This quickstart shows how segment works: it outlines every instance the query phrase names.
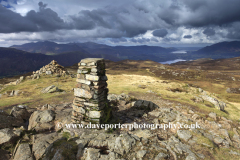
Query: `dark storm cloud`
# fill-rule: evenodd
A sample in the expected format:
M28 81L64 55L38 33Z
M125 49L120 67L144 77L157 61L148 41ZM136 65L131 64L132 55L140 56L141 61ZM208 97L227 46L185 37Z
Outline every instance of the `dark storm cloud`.
M215 30L211 28L206 28L203 32L204 34L208 36L212 36L215 35Z
M56 12L52 9L48 8L46 4L39 2L39 11L32 10L27 13L25 17L1 6L0 7L0 24L5 24L0 26L0 33L27 32L54 31L63 29L70 30L84 30L92 31L90 35L95 38L115 38L127 37L131 38L140 35L144 34L149 30L153 31L153 35L157 37L167 38L175 28L184 26L185 28L192 29L204 28L206 29L202 32L208 36L219 34L216 29L216 27L225 29L229 32L223 36L230 38L238 38L240 17L240 0L171 0L167 1L165 0L153 1L141 0L119 2L111 0L103 0L100 2L96 0L91 0L87 1L81 1L85 8L84 10L74 10L75 14L64 13L60 11ZM140 39L131 40L139 43L148 42L148 40ZM54 0L53 1L57 3L74 3L71 1L67 2ZM88 5L93 5L95 8L86 9ZM149 39L149 41L157 42L157 39ZM80 1L75 1L74 4L80 4ZM64 19L58 15L65 15ZM118 41L117 38L112 41ZM158 29L160 28L167 28L165 29Z
M33 10L32 10L29 12L27 14L25 18L26 19L27 19L38 26L38 30L41 31L53 31L57 29L67 29L71 27L63 21L58 15L58 14L49 8L46 8L47 5L42 3L43 2L39 2L39 10L40 11L36 12Z
M228 30L228 34L227 35L226 34L227 38L234 39L240 39L240 22L236 22L234 23L229 26L227 26Z
M166 29L159 29L154 31L153 30L152 34L157 37L165 37L168 33Z
M239 11L240 1L238 0L227 0L229 1L223 0L183 0L184 6L188 9L188 13L189 15L185 19L180 22L183 24L190 25L196 27L204 26L209 25L222 25L233 22L240 21L240 9Z
M19 14L12 11L8 9L7 9L1 5L0 6L0 32L3 33L19 32L24 31L28 31L32 32L37 31L37 25L33 23L29 20L23 17Z
M192 35L184 35L183 39L184 38L187 39L191 39L192 37Z

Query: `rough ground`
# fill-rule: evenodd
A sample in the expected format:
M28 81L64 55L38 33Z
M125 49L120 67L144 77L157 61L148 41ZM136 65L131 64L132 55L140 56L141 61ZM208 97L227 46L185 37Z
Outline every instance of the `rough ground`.
M230 93L226 92L227 88L237 88L239 83L236 75L227 74L236 79L221 79L221 83L217 79L211 80L203 76L204 71L175 68L171 66L163 65L149 61L123 61L118 63L112 62L108 62L108 87L110 91L108 98L113 109L111 124L159 124L160 128L152 129L127 128L107 129L89 129L69 128L64 125L71 122L71 115L72 110L71 105L73 98L72 88L74 88L76 71L74 67L68 68L71 74L66 77L42 76L38 79L26 80L15 86L11 85L7 86L2 85L0 92L0 104L2 104L0 115L0 159L28 160L41 159L47 160L54 159L82 159L91 160L104 159L149 160L168 159L172 160L177 159L191 160L198 159L240 159L240 130L239 113L240 107L238 97L238 93ZM53 93L42 93L41 90L52 85L58 86L59 90ZM192 125L197 123L201 128L178 128L182 124ZM177 125L176 129L167 129L161 128L161 125L169 125L169 123ZM221 112L219 105L225 104L224 108ZM16 95L15 94L17 90L21 90Z

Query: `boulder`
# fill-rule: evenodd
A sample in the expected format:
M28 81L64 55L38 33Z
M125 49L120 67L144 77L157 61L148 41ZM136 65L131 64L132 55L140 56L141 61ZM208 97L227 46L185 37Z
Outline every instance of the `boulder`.
M28 131L29 130L34 129L38 131L42 130L46 130L51 129L54 127L54 123L52 122L55 118L55 112L51 110L45 110L43 111L37 111L33 112L33 113L30 118L29 121Z
M9 128L4 128L6 129L1 129L0 132L0 144L6 143L9 142L11 143L15 141L17 137L17 135L13 133L13 130Z
M37 160L38 160L43 157L44 154L46 149L47 148L55 141L61 137L58 133L52 133L48 134L39 134L34 136L33 144L32 149L32 151L36 159Z
M209 112L209 117L213 118L215 121L217 117L216 113L211 112L210 114Z
M223 111L224 111L225 106L226 108L226 103L223 102L218 100L218 99L212 97L205 94L200 97L204 98L202 99L209 102L215 105L215 107Z
M167 154L163 153L159 153L155 158L154 160L160 160L165 159L169 156Z
M178 137L182 139L186 142L192 137L192 135L190 131L186 130L178 130L177 133Z
M133 131L133 134L140 138L144 138L147 139L153 136L153 135L149 129L143 129L145 130L139 129L135 131Z
M115 152L121 155L126 154L124 153L128 154L128 153L131 149L136 143L136 140L127 134L124 134L120 135L120 136L116 138L114 146L114 152Z
M24 144L20 144L14 157L14 160L34 160L34 158L31 152L31 151L30 147L28 143L22 143Z
M84 160L99 160L100 156L100 149L89 148L85 148L84 152L83 157Z
M46 148L43 159L41 160L62 160L67 159L72 160L76 159L76 157L75 153L77 150L77 146L76 142L71 141L67 141L67 138L61 138L55 141Z
M139 158L143 158L147 152L146 150L140 150L136 153L136 157Z
M58 87L57 87L53 85L50 86L43 89L42 90L41 92L44 93L49 93L58 92L59 91Z
M24 120L28 120L30 116L30 114L27 110L26 108L28 107L23 105L17 105L19 106L14 106L11 111L10 114L12 116L16 118Z
M1 110L0 111L0 129L11 127L20 127L25 125L24 121L22 119L18 119L12 116L8 115L5 111Z

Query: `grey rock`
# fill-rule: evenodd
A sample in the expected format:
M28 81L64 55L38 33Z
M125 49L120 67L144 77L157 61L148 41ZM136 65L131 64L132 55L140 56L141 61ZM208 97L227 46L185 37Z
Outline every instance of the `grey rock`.
M67 138L61 138L55 141L47 147L44 154L44 158L41 160L58 160L71 159L76 159L76 157L74 153L76 150L76 148L74 148L75 145L73 141L69 140L72 142L67 141ZM52 157L51 155L53 155L53 159Z
M147 152L146 150L139 150L136 155L137 158L143 158Z
M27 106L19 105L18 106L14 106L11 111L10 114L12 116L16 118L19 118L24 120L28 120L30 116L30 114L27 110L27 108L26 110Z
M211 112L210 114L209 112L209 117L213 118L215 121L217 117L216 113Z
M99 149L89 148L85 148L83 158L85 160L98 160L100 157L100 151L99 153L100 150Z
M165 159L170 155L163 153L159 153L155 158L154 160L160 160Z
M11 127L18 127L23 126L25 125L23 120L15 118L16 117L10 116L5 112L6 111L0 110L0 129Z
M194 111L190 110L189 111L190 114L194 114Z
M197 160L196 156L193 154L189 154L186 158L186 160Z
M15 90L14 92L14 96L18 96L20 91L21 90Z
M117 95L113 94L109 94L107 97L108 100L111 101L117 101Z
M171 112L167 113L165 113L165 114L162 120L163 120L164 123L168 123L174 121L176 118L177 117L177 113Z
M6 129L1 129L0 132L0 144L2 144L8 142L13 142L17 136L17 135L14 134L12 129L8 128L4 128Z
M182 139L187 142L192 136L191 132L187 130L178 130L177 133L178 137Z
M197 153L197 156L202 159L205 159L205 156L202 154Z
M46 73L45 71L46 75L51 75L53 73L50 71L46 71Z
M197 120L195 119L199 118L199 115L197 114L195 114L192 116L193 120Z
M49 127L53 126L51 125L55 126L49 122L52 122L55 118L55 112L51 110L46 110L42 111L37 111L33 112L29 120L29 123L28 130L35 129L39 128L40 130L43 129L43 130L45 129L49 129Z
M240 156L240 153L230 150L229 154Z
M153 136L153 135L150 130L146 129L142 130L143 129L139 129L137 130L132 132L133 134L140 138L144 138L147 139Z
M133 138L127 134L124 134L120 135L120 136L116 138L114 146L114 151L119 154L122 155L125 153L127 154L136 143L135 139Z
M217 144L219 144L223 143L224 139L223 139L220 137L216 137L212 140Z
M52 85L43 89L42 90L41 92L44 93L49 93L58 92L59 90L56 86Z
M32 155L30 147L28 143L22 143L24 144L20 144L14 157L14 160L34 160L33 156Z
M0 94L0 99L2 96L2 94Z
M226 108L226 103L223 102L218 100L218 99L212 97L205 94L205 95L200 96L204 99L203 100L209 101L209 102L214 104L216 108L221 109L219 110L224 110L225 106Z
M46 148L48 148L50 145L51 144L55 141L60 138L60 135L57 133L53 133L49 134L39 134L34 136L32 151L36 159L37 160L41 158L42 158L42 157L45 152Z

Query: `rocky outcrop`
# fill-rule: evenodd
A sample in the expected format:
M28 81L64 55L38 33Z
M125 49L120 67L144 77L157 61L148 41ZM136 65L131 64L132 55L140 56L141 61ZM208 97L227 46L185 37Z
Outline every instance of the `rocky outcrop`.
M29 124L28 129L29 130L35 129L36 131L49 130L53 129L55 127L54 124L53 120L55 119L55 112L52 110L45 110L43 111L37 111L33 112L33 113L30 118L29 120Z
M19 106L14 106L11 111L10 114L12 116L18 119L20 119L26 121L29 119L31 114L28 112L27 107L28 106L21 105L17 105Z
M203 94L199 96L202 98L202 99L211 103L214 104L214 105L216 108L221 110L224 111L225 106L226 108L226 103L224 103L224 102L219 100L216 98L212 97L208 95L207 94L207 93L200 88L199 87L199 92Z
M58 92L59 91L58 87L57 87L53 85L52 84L51 86L44 88L40 91L43 93L51 93Z
M5 111L1 110L0 111L0 129L6 128L19 127L26 125L24 124L24 120L22 119L17 118L6 113Z
M240 88L227 88L226 91L227 93L231 93L240 94Z
M16 137L19 137L15 134L14 134L13 130L9 128L4 128L6 129L1 129L0 132L0 144L3 144L8 142L13 143L16 139Z
M29 144L27 143L22 143L24 144L20 144L14 157L14 160L34 160L34 158L31 152L31 149Z
M34 136L33 144L32 147L32 151L36 159L37 160L43 157L44 154L46 149L55 141L60 138L62 137L57 133L51 133L49 134L38 134Z

